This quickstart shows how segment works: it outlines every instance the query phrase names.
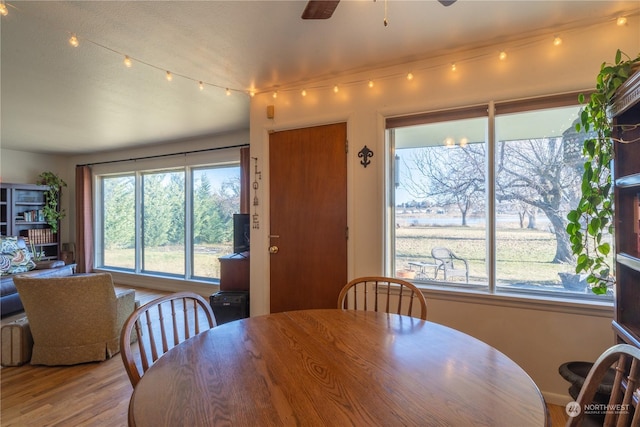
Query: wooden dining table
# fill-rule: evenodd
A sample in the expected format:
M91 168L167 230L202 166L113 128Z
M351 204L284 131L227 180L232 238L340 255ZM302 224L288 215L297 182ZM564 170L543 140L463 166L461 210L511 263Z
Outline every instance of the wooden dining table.
M544 400L537 386L522 368L498 350L479 340L449 327L411 317L377 312L331 309L293 311L247 318L215 327L174 347L151 366L134 389L129 406L129 426L393 426L545 426L550 424Z

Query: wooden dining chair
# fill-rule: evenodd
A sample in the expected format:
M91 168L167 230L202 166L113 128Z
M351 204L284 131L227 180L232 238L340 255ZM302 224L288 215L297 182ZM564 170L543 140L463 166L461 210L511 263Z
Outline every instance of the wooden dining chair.
M427 317L427 307L426 300L420 289L411 283L401 279L386 277L370 276L353 279L342 288L338 298L338 308L371 311L380 311L418 317L425 321ZM414 316L414 303L419 306L419 316Z
M574 412L575 416L571 416L567 422L566 427L576 427L586 425L585 410L591 408L596 411L596 415L606 413L603 424L597 425L623 427L640 427L640 411L637 407L637 396L640 392L638 380L640 375L640 349L626 344L618 344L606 350L594 363L583 385L577 398L577 404ZM607 372L613 365L616 372L612 390L608 404L592 404L597 390Z
M190 292L180 292L158 298L136 309L125 322L120 336L121 354L124 366L131 383L134 387L147 370L165 353L182 342L217 325L209 302L201 296Z

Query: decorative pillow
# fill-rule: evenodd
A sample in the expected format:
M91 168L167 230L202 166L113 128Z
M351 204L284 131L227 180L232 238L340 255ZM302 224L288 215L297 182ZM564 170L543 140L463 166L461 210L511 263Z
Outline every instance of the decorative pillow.
M20 273L34 269L36 266L29 251L25 248L21 248L16 237L0 237L0 270L2 275Z
M4 274L8 271L11 265L11 257L7 255L1 254L0 255L0 271Z

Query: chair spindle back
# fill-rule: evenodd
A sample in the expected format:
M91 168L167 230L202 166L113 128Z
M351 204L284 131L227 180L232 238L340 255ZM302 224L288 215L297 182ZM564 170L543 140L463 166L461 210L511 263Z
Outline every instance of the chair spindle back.
M124 324L121 335L121 353L124 365L130 380L134 387L147 370L165 353L182 342L217 325L210 304L202 296L189 292L180 292L156 299L140 307L134 311ZM138 342L131 343L133 333Z
M379 311L417 317L426 320L427 309L426 300L420 289L411 283L401 279L377 276L368 276L354 279L343 287L338 298L338 308L371 311ZM414 303L419 306L419 316L414 316Z

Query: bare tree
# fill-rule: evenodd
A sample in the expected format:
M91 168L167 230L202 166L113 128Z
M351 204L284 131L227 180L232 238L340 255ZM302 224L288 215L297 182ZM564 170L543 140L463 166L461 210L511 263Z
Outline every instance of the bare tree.
M521 215L521 226L524 227L524 217L528 217L528 228L536 228L536 215L539 211L544 213L551 223L556 240L556 249L553 262L574 262L566 228L567 222L566 217L579 185L582 159L574 146L580 143L575 133L568 129L562 137L518 140L514 141L500 141L496 149L496 200L516 206ZM425 147L413 150L410 158L405 161L403 187L416 199L432 199L444 206L456 205L462 214L462 225L466 225L467 214L473 206L483 206L485 196L485 143L475 143L462 147Z
M441 206L456 206L460 211L462 218L461 222L462 226L467 226L467 215L473 207L484 203L484 149L473 146L482 144L470 144L464 147L456 146L450 147L440 146L414 150L409 160L405 162L406 175L409 179L405 180L403 185L409 194L418 199L432 199Z
M562 138L541 138L515 141L500 141L496 149L496 196L499 201L518 201L544 212L551 223L556 239L556 251L553 262L573 262L574 260L566 228L567 223L566 216L569 209L569 201L579 181L575 165L567 165L565 155L566 145L570 143Z
M527 222L526 228L531 229L537 228L537 209L523 202L516 202L514 205L514 209L517 211L519 219L519 225L521 229L525 229L525 217L528 221Z

